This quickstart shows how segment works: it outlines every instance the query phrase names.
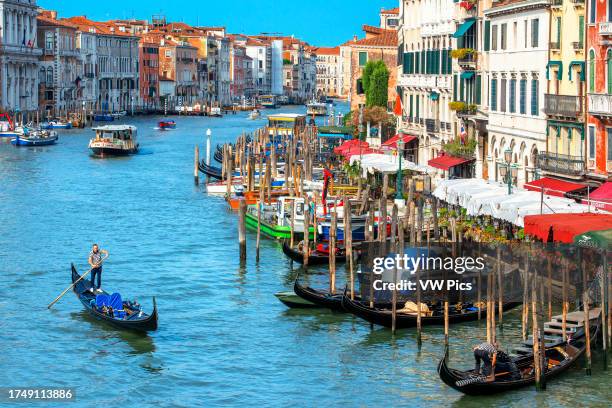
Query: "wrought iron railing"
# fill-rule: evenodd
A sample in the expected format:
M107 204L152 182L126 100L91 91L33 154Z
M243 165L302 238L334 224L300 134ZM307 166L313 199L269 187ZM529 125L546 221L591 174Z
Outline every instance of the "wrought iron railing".
M562 116L575 118L581 115L583 104L583 97L579 96L567 95L545 94L544 112L548 115L555 116Z
M559 174L575 176L579 176L585 174L585 163L584 158L577 156L548 152L538 154L538 164L540 169L544 171Z

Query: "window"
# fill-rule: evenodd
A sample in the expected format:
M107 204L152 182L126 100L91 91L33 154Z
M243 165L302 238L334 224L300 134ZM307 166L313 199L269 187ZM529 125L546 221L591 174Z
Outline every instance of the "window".
M46 31L45 34L45 49L49 49L50 50L54 48L54 35L52 31Z
M593 93L594 91L595 93L595 72L596 68L595 61L595 54L594 50L591 49L589 52L589 91Z
M590 0L589 9L590 14L589 15L589 23L595 23L596 19L596 0Z
M514 78L510 80L509 99L509 110L512 114L516 112L516 78L515 80Z
M528 46L528 20L524 20L524 48L526 49Z
M484 43L483 48L484 46L484 51L488 51L490 50L491 34L491 24L490 20L488 20L484 22Z
M507 84L507 80L504 78L501 79L500 94L500 111L502 112L506 112L506 100Z
M612 128L608 128L606 129L607 135L607 161L612 161Z
M506 23L502 23L501 26L500 30L501 42L500 49L502 50L506 50L507 48L507 25Z
M368 60L368 56L367 52L359 52L359 66L363 67L364 66L365 66Z
M514 22L513 25L513 37L512 48L514 49L518 49L518 22Z
M596 130L594 126L589 126L588 131L588 141L589 159L595 159L595 148L596 134Z
M47 86L51 86L53 83L53 70L50 66L48 69L47 67L46 80L46 84Z
M490 104L492 112L497 110L497 79L492 79L491 82L491 100Z
M519 113L525 115L526 113L526 92L527 80L525 79L521 79L520 82L520 91L519 100L520 98L519 107Z
M536 48L538 47L539 33L539 19L534 19L532 20L531 29L531 46L532 48Z
M497 50L497 33L498 27L499 26L495 25L492 27L491 46L491 50Z
M539 114L539 80L537 79L532 79L531 86L531 115L534 116L538 116Z

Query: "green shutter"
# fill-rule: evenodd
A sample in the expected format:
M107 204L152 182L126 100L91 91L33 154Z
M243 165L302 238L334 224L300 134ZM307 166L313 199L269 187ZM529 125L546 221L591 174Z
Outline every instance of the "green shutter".
M476 77L475 84L475 103L479 105L481 104L481 75L477 75Z
M580 16L579 17L579 43L581 48L584 47L584 34L585 28L584 21L585 23L584 16L582 15Z
M491 79L491 89L490 93L491 97L490 105L491 111L496 111L497 109L497 79Z
M557 42L560 46L561 40L561 17L557 17L556 19L557 33Z
M409 58L410 54L408 53L404 53L403 56L402 67L403 65L403 74L408 74L409 72Z
M459 81L460 86L459 91L459 100L461 101L465 101L464 92L464 83L466 81L462 78L460 78Z
M367 62L368 58L367 59L368 55L367 52L359 52L359 65L361 66L365 66Z
M458 89L457 88L457 75L454 75L453 78L453 101L458 101L457 94Z
M489 51L490 49L490 40L491 24L490 20L486 20L484 24L485 24L484 31L484 51Z
M418 74L420 71L420 56L418 51L417 50L414 54L415 58L414 72L412 73Z
M413 96L412 93L409 97L409 116L411 123L413 119Z
M422 50L421 53L421 73L425 74L426 72L426 54L425 50Z
M417 119L418 120L420 116L419 115L419 107L420 97L418 94L415 96L416 102L416 110L415 119Z

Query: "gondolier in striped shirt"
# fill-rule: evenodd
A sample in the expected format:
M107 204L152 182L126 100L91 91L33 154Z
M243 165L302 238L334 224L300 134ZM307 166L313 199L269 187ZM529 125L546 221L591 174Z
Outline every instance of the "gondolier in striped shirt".
M101 250L97 244L93 244L92 249L89 255L88 262L91 267L91 286L90 290L93 292L95 291L93 290L100 291L101 285L102 261L108 256L108 251L103 249ZM97 276L97 284L94 282ZM101 256L104 255L104 257Z
M473 349L475 361L475 373L480 375L480 371L481 359L483 363L483 367L482 374L488 377L492 372L492 360L493 356L497 351L496 345L486 342L484 342L474 347Z

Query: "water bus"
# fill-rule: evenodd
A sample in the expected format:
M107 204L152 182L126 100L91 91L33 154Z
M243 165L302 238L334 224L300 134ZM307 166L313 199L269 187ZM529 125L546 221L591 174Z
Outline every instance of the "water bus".
M133 154L137 152L139 147L137 140L137 127L130 125L106 125L93 128L96 134L95 138L91 139L89 143L89 149L97 156L117 156Z

